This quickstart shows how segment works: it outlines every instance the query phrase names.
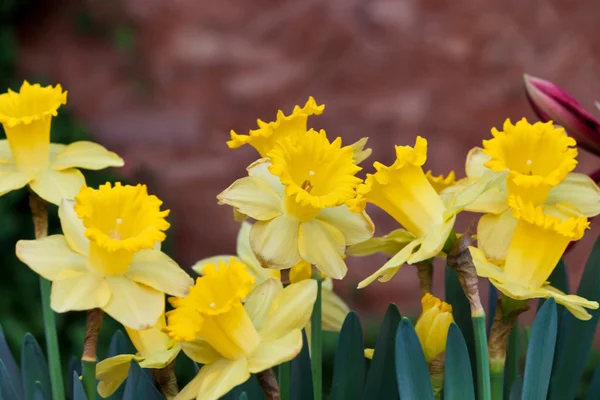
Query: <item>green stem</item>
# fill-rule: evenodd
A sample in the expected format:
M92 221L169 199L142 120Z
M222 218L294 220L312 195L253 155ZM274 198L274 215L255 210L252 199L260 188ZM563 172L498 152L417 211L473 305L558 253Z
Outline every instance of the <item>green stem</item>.
M490 378L491 386L491 392L492 400L503 400L504 380L504 360L492 360L490 366L491 380Z
M88 400L96 400L96 362L88 361L82 361L82 380L85 392Z
M52 400L64 400L64 386L60 358L55 317L54 313L50 307L50 300L51 282L39 275L41 296L42 298L42 310L49 367L49 371L52 389Z
M313 277L317 282L318 287L316 300L314 304L313 312L311 318L311 365L313 384L314 400L322 400L322 317L322 306L321 302L322 278L320 272L317 272Z
M278 374L280 391L281 395L281 400L290 400L291 393L290 392L290 380L291 366L290 362L285 362L279 365L279 372Z
M478 387L478 400L491 400L490 373L488 355L488 350L486 330L486 324L485 311L482 309L472 312L472 319L475 339Z

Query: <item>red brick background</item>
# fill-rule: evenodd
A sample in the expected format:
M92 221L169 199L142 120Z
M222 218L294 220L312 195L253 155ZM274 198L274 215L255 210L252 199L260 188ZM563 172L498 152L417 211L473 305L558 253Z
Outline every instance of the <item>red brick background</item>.
M243 132L255 127L255 119L272 120L280 107L286 112L312 95L327 106L324 115L312 118L312 126L328 130L330 136L342 136L347 144L368 135L375 154L365 165L367 172L375 159L388 163L393 159L393 144L413 144L416 134L429 138L429 167L439 174L455 168L461 177L466 151L489 135L491 126L500 126L505 118L533 117L523 94L521 78L524 71L553 81L573 92L587 106L600 97L600 38L598 26L599 4L573 0L527 1L339 0L133 0L103 1L63 1L36 11L21 31L20 72L25 76L41 76L63 84L69 91L69 107L92 132L94 139L125 156L124 176L147 183L172 210L176 259L185 267L201 257L234 251L237 224L231 219L231 208L216 205L215 195L245 173L245 166L257 157L250 147L230 152L225 145L230 128ZM411 267L404 268L389 284L375 284L357 293L350 288L385 262L382 255L350 260L350 276L338 286L350 302L364 312L383 314L386 302L395 301L405 310L418 305L416 275ZM572 280L578 281L586 255L599 231L598 223L568 259ZM381 235L397 226L381 212L370 210ZM582 152L579 171L589 172L600 164L598 160ZM440 294L444 284L439 273L435 288ZM462 215L462 227L476 216ZM80 27L93 20L94 30Z

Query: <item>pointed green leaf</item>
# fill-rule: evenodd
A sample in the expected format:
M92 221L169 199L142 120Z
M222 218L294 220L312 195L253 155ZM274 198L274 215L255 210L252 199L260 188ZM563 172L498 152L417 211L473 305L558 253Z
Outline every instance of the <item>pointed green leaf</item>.
M82 383L76 371L73 371L73 373L71 377L72 379L72 397L69 397L73 400L87 400L87 397Z
M397 329L401 319L401 316L395 304L391 303L388 307L376 343L374 354L367 377L363 399L390 399L388 400L398 399L398 392L396 378L396 367L394 351Z
M121 330L117 330L112 336L106 358L113 357L120 354L136 354L137 351L129 339Z
M78 377L82 375L81 365L81 360L75 357L71 357L69 362L69 366L67 372L68 373L67 380L68 378L67 385L67 393L69 399L73 399L74 395L73 391L75 383L73 379L74 375L79 381Z
M509 394L515 380L519 374L521 355L519 341L520 332L518 322L511 332L508 338L507 354L506 357L504 375L504 398L508 399Z
M40 382L36 382L35 384L35 388L33 398L33 400L49 400L52 398L46 396L44 393L44 391Z
M20 397L24 395L22 384L20 377L21 375L19 369L15 360L11 352L5 337L2 327L0 325L0 358L3 362L9 375L9 376L13 377L13 381L14 387Z
M489 287L488 302L489 306L487 322L487 328L488 336L491 331L491 327L493 322L496 311L498 297L497 290L490 281L489 283Z
M15 378L9 375L8 371L2 360L0 360L0 399L4 400L21 399L15 387L14 382L18 380L18 378Z
M130 366L128 377L125 384L125 388L123 400L137 400L141 399L148 400L164 400L164 398L156 388L154 383L144 372L137 362L132 359Z
M471 365L469 356L465 341L460 330L456 324L452 323L449 328L445 353L444 388L444 400L475 400L475 396Z
M396 370L398 389L401 398L405 399L434 400L433 391L426 360L422 347L412 324L407 318L402 318L397 331L395 347Z
M21 349L21 374L26 400L33 399L36 388L36 382L40 383L42 392L46 397L51 394L51 387L48 366L42 351L37 341L31 334L27 333L24 338Z
M239 400L248 400L248 394L247 396L246 392L242 392L239 397Z
M246 393L246 395L254 400L258 400L265 399L265 396L256 376L257 375L251 375L247 381L242 384L235 387L228 393L221 398L221 400L238 400L243 393Z
M552 371L557 331L557 311L555 299L550 298L544 304L534 320L533 327L531 333L531 338L527 354L523 385L523 398L530 400L546 400Z
M364 344L361 323L356 313L352 311L346 317L340 333L335 360L332 384L331 400L359 400L362 395L364 387L365 369Z
M509 400L522 400L523 398L522 394L523 390L523 381L522 377L518 376L515 380L510 391Z
M312 374L307 337L304 329L303 332L303 346L299 355L291 361L290 370L290 388L291 400L311 400L315 397L313 395Z
M176 356L175 367L175 372L177 379L178 385L182 388L186 386L199 372L199 367L197 363L192 360L182 351Z
M564 332L561 336L559 350L555 360L550 390L550 400L556 400L571 399L575 397L584 369L594 336L600 315L600 310L588 310L593 317L587 321L579 320L569 313L564 313L562 321ZM578 295L592 301L600 301L600 235L596 241L588 260L578 290Z

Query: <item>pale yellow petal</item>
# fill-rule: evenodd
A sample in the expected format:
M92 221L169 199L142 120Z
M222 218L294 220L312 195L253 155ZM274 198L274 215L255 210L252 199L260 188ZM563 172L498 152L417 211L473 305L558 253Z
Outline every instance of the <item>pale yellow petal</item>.
M85 228L81 219L79 218L74 210L74 200L70 200L64 199L59 206L58 213L65 238L71 248L78 253L87 256L89 252L89 241L85 236Z
M502 281L506 280L504 274L501 268L494 264L489 261L488 260L484 252L480 249L470 246L469 249L472 259L476 269L477 275L484 278L492 278L496 280Z
M588 217L592 217L600 214L600 189L589 176L579 173L569 173L564 181L552 188L545 202L547 204L551 204L568 203L573 206L583 215Z
M467 177L472 178L480 178L488 169L484 165L491 157L484 153L482 148L476 147L469 151L466 159L465 170Z
M52 283L51 296L51 306L54 311L60 313L70 311L86 310L105 307L111 299L111 292L105 279L92 273L87 273L73 278L57 280Z
M56 205L60 205L62 199L73 199L80 191L81 187L85 185L85 179L82 173L76 169L68 169L61 171L46 169L39 173L30 184L31 189L37 194L45 200Z
M277 193L279 197L283 198L284 194L284 186L281 182L278 176L274 175L269 171L269 167L271 163L269 158L264 158L256 161L250 165L247 169L249 176L253 177L257 177L267 182L272 189Z
M54 158L51 163L51 168L58 171L73 168L80 168L92 170L98 170L110 167L122 167L124 163L123 159L113 152L111 152L99 144L87 141L78 141L68 145L58 154Z
M259 346L251 355L248 360L248 368L251 373L258 373L287 361L289 361L296 357L301 351L303 344L301 329L297 329L290 332L278 339L268 342L262 342Z
M8 140L4 139L0 141L0 164L13 164L14 160L12 155L12 151L9 144Z
M203 269L205 265L210 264L214 264L218 266L219 262L223 262L229 264L231 258L233 257L237 261L243 263L243 261L238 257L231 255L217 255L200 260L193 264L191 268L199 275L203 275Z
M258 260L264 265L271 268L280 269L290 268L299 262L301 259L298 249L298 245L299 227L300 223L296 218L291 218L284 214L269 221L258 221L252 227L250 233L250 241L251 247Z
M378 279L382 282L386 282L390 280L406 262L414 250L418 246L422 243L422 238L418 238L407 244L400 252L399 252L389 260L378 270L373 274L359 283L358 288L363 288L369 285Z
M344 236L340 230L325 222L316 219L310 221L301 223L298 241L298 247L302 258L317 267L321 272L334 279L341 279L347 274L347 267L342 257L345 250L345 241Z
M453 319L452 314L448 312L444 312L437 315L432 325L424 345L425 354L428 361L445 351L448 331Z
M499 200L492 189L502 188L505 184L506 180L506 172L496 173L488 169L479 179L468 179L464 180L442 192L442 197L447 209L445 219L448 215L455 214L466 209L472 209L473 205L478 203L479 207L486 209L481 212L491 212L502 206L502 210L506 208L505 203L502 202L503 195L501 193ZM452 195L448 197L448 191L452 191ZM488 199L488 195L493 197Z
M272 303L268 318L262 327L259 332L262 341L270 341L278 339L282 337L293 330L302 329L306 324L310 318L317 295L317 282L311 279L302 281L288 286L278 293L275 297Z
M411 233L403 229L397 229L382 237L375 237L360 243L348 247L346 251L347 254L353 256L366 256L380 252L389 255L394 255L401 251L406 245L414 240L415 236Z
M269 313L274 299L283 289L282 282L275 278L269 278L255 288L246 299L244 306L253 323L257 330L261 329Z
M370 348L366 348L368 349L364 349L364 354L365 358L370 359L372 359L374 355L374 349Z
M266 221L282 215L282 200L266 181L257 177L246 177L237 180L225 190L217 196L220 204L226 204L237 208L240 212L249 216L259 221Z
M17 170L13 165L6 166L2 165L3 168L0 168L0 196L12 191L22 188L27 185L30 181L30 176L27 174Z
M53 235L36 240L21 240L16 243L16 254L19 259L37 273L43 277L49 280L63 279L77 276L88 271L87 264L87 258L71 249L63 235Z
M194 341L188 342L181 342L181 347L184 352L189 358L198 363L203 364L210 364L215 362L222 357L209 343L204 340L198 338Z
M416 252L412 253L407 260L408 263L412 264L438 256L442 250L454 226L456 216L453 216L441 226L435 226L426 232L422 239L423 239L421 245Z
M252 250L250 242L250 234L252 226L249 222L244 221L242 223L236 239L236 250L237 254L242 261L248 268L253 275L261 281L269 277L268 271L263 268Z
M474 201L465 207L466 211L478 213L488 213L499 214L505 211L509 208L507 203L508 193L505 187L495 187L486 191Z
M50 164L58 154L62 153L67 146L66 144L54 143L50 143L49 154L49 156Z
M132 329L146 329L155 325L160 315L164 312L165 304L164 294L152 288L137 283L121 276L115 276L106 278L112 294L110 301L102 309L114 319L124 325Z
M345 239L346 245L351 245L366 241L372 237L374 232L374 225L371 219L365 212L356 213L350 212L346 204L341 206L322 209L316 217L341 231Z
M100 381L97 388L100 395L104 398L111 396L127 378L131 360L139 361L143 359L132 354L121 354L114 357L108 358L100 362L96 366L96 379Z
M152 249L146 249L135 253L129 267L125 273L124 277L145 285L167 294L178 297L183 297L187 296L189 289L194 283L193 279L173 260L163 252Z
M478 246L485 254L488 259L497 260L504 260L515 229L517 225L517 221L513 216L510 209L498 215L490 214L483 215L478 222L477 231L477 240Z
M340 331L346 317L350 310L344 301L336 294L330 290L326 290L323 285L322 296L322 329L326 331L331 331L336 332Z
M144 357L148 357L153 353L164 351L170 347L171 339L163 330L166 326L166 317L163 313L159 318L154 326L148 329L140 330L135 330L125 327L128 335L131 341L140 355Z
M158 369L163 368L167 366L176 358L179 353L181 349L180 344L176 343L172 348L161 351L155 352L151 354L144 358L145 359L139 363L142 368L147 368Z
M174 400L190 400L195 398L197 400L217 400L232 389L248 380L250 376L247 360L244 358L234 361L223 358L211 364L203 366L198 374L189 384L184 387Z
M435 306L437 307L432 307L422 312L417 321L415 325L415 331L422 345L426 343L428 335L434 323L435 319L440 313L439 307Z
M587 320L591 319L591 316L585 308L597 310L599 306L598 302L588 300L576 295L567 295L553 286L545 285L539 289L548 293L548 296L542 296L545 298L551 297L555 298L556 302L564 306L577 318L581 320Z

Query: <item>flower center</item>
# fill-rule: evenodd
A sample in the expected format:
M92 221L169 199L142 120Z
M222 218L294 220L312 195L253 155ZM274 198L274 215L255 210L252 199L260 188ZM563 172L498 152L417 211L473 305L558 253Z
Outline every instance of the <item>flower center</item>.
M165 218L169 212L159 210L162 203L156 196L148 195L146 187L142 185L134 186L124 186L117 182L113 188L108 182L97 190L84 187L76 198L75 210L86 228L85 234L90 240L90 254L89 263L93 269L105 275L116 275L123 274L127 269L135 252L144 249L152 248L156 242L162 242L166 237L163 231L168 229L169 225Z

